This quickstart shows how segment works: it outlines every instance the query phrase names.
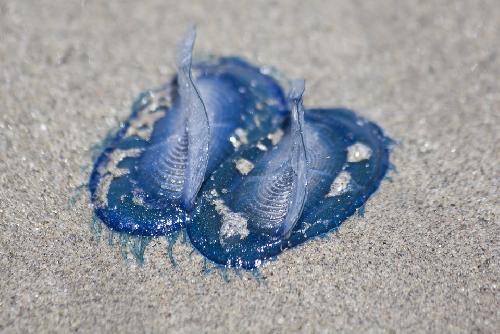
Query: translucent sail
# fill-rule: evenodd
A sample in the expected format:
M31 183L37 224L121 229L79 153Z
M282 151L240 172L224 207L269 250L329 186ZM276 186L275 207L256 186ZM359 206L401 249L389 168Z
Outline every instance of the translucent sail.
M187 136L188 150L187 163L184 177L183 198L183 202L186 208L190 209L205 177L208 161L210 130L208 115L200 94L193 81L191 72L192 58L192 53L196 36L196 32L193 26L187 33L183 41L179 44L176 58L178 73L178 80L180 99L180 107L185 117L185 123Z

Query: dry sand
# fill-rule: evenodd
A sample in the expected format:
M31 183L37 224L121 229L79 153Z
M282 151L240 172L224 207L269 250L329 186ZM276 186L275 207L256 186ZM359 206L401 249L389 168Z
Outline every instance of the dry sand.
M0 332L8 332L241 332L500 332L500 227L499 223L500 107L500 7L498 0L484 1L230 1L187 2L183 1L0 1ZM351 217L338 232L285 253L261 270L263 278L259 281L244 272L242 280L230 271L228 284L217 271L203 275L201 258L195 254L189 257L190 245L177 245L174 250L179 265L174 268L166 256L166 240L154 241L146 252L146 264L141 268L132 261L124 262L117 247L109 247L104 240L97 246L89 227L92 213L85 193L72 208L68 203L73 189L88 179L89 149L128 116L131 100L145 89L157 86L173 73L173 48L189 22L199 23L197 50L242 55L255 62L275 65L292 77L304 77L307 81L306 105L346 106L377 122L400 143L391 157L398 170L368 202L365 217Z

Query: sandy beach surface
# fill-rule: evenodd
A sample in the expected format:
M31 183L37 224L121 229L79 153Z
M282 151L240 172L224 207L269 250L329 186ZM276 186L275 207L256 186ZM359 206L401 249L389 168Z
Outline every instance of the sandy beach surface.
M500 145L500 6L498 1L197 1L0 1L0 332L167 332L171 333L368 332L498 333L500 329L500 230L499 215ZM368 202L364 217L352 217L336 232L287 252L260 270L261 278L227 271L228 283L219 270L203 271L203 259L188 244L177 243L173 251L178 266L168 260L166 239L154 240L147 248L143 267L122 258L118 245L109 246L106 231L98 244L90 228L93 213L84 191L72 206L69 201L76 187L88 181L91 148L128 117L131 102L140 92L165 82L174 73L174 46L190 22L198 23L197 53L240 55L255 63L274 65L293 78L307 79L306 106L345 106L378 123L398 144L391 158L397 169Z

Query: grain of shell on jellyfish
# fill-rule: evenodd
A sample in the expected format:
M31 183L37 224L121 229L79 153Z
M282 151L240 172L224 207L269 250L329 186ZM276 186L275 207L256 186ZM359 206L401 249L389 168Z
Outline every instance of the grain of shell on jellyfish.
M131 115L95 162L89 185L95 215L112 230L126 236L155 237L172 235L185 228L192 246L216 265L254 269L285 250L334 229L361 207L378 187L389 167L389 140L377 125L358 116L352 111L340 108L304 109L302 99L305 87L302 80L293 81L287 99L282 83L268 73L236 57L213 57L193 62L192 52L196 33L191 28L178 46L176 56L177 76L161 87L142 94L133 105ZM138 246L141 257L144 249L142 244Z

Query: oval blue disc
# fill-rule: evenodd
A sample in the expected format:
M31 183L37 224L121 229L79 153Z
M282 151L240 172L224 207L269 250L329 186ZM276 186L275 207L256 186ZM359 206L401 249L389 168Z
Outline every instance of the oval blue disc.
M132 106L132 113L96 160L90 177L89 186L95 213L106 225L115 231L144 236L157 236L169 234L184 226L185 212L181 198L182 192L182 175L186 162L187 139L181 135L177 136L180 122L179 94L176 79L162 87L143 93ZM277 81L257 68L236 57L210 58L192 65L193 76L213 127L211 133L207 168L205 176L209 176L227 157L253 143L267 133L281 127L287 111L285 95Z
M271 224L280 213L276 201L264 201L270 192L279 193L280 180L273 179L273 174L268 175L273 156L280 153L280 138L284 143L289 135L289 126L284 133L270 132L266 138L244 150L236 152L222 164L204 184L199 194L197 205L187 224L188 236L194 247L210 260L221 265L252 269L285 250L336 228L366 202L370 195L375 192L386 173L389 166L389 148L390 140L377 125L358 116L354 112L344 109L310 109L305 111L305 145L308 156L307 194L302 214L289 235L281 236L266 232L266 223ZM261 187L263 180L275 183L272 187ZM256 209L255 198L261 198L260 207ZM251 215L244 214L252 211Z

